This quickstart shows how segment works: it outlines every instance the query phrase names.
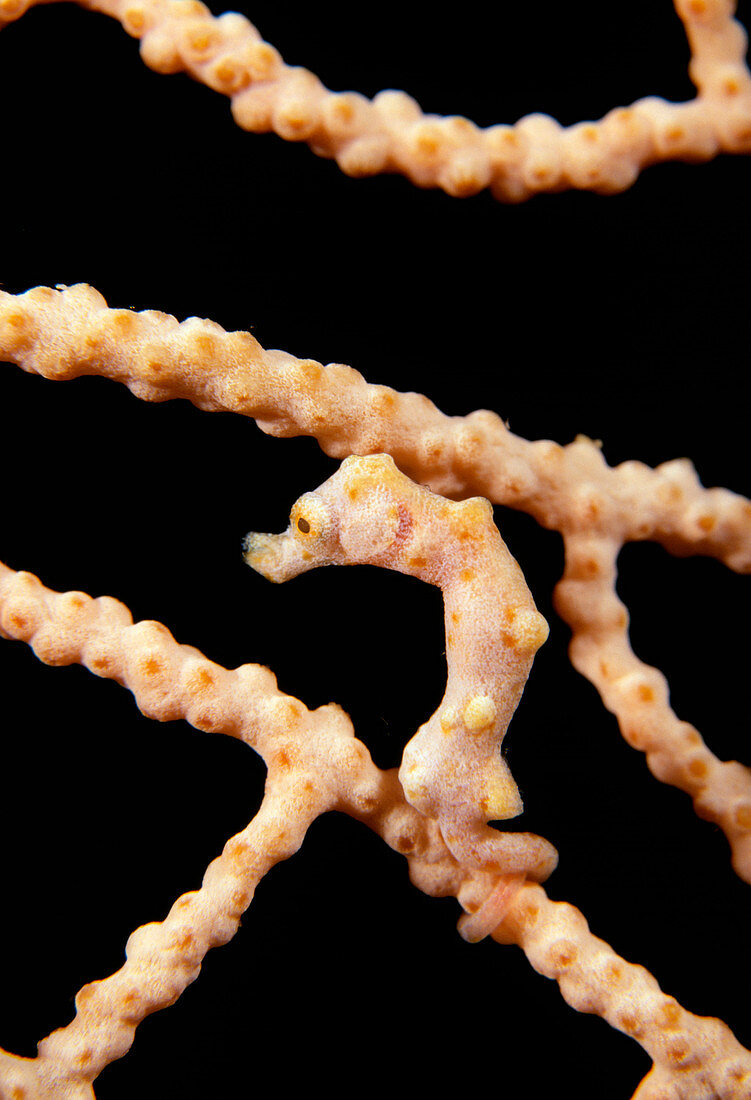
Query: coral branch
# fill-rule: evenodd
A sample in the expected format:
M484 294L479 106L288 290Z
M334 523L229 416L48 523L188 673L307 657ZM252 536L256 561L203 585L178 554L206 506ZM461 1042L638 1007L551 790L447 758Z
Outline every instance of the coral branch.
M153 402L183 397L201 409L233 411L254 418L262 430L275 436L311 435L334 458L387 452L411 478L444 495L459 498L475 494L531 514L542 526L563 532L604 531L622 541L655 539L673 553L713 555L738 572L751 572L751 502L725 489L704 489L688 459L667 462L654 469L634 460L609 468L598 445L582 435L565 447L548 440L528 441L510 432L499 415L483 409L466 416L446 416L425 396L369 383L349 365L320 363L277 350L265 350L249 332L227 332L217 323L193 317L181 322L164 313L111 308L94 288L80 284L56 290L42 286L16 296L0 291L0 358L55 381L99 374L125 384L139 398Z
M82 663L97 675L115 680L131 689L142 714L161 722L184 718L198 729L227 734L245 741L263 757L269 769L267 790L272 789L278 776L296 774L306 814L311 806L317 814L345 804L364 813L378 792L378 774L364 745L355 739L351 722L339 706L327 705L310 712L297 700L278 691L274 674L262 666L247 664L233 670L223 669L192 646L178 644L167 628L157 622L144 621L134 624L126 606L108 596L94 599L81 592L57 593L47 588L31 573L15 572L0 564L0 636L26 641L44 663L55 665Z
M566 537L566 571L555 592L555 607L574 631L569 650L573 665L595 685L606 707L617 716L623 736L631 746L645 753L649 768L658 779L691 794L697 813L721 826L730 843L734 870L744 881L751 882L751 769L737 761L721 762L708 748L696 728L688 722L679 720L670 706L667 680L659 670L643 663L632 651L628 637L628 615L625 607L615 594L617 541L589 536Z
M578 1011L600 1015L614 1027L636 1039L655 1062L652 1070L633 1097L642 1100L704 1100L708 1097L742 1100L748 1096L751 1085L751 1054L740 1045L728 1027L719 1020L689 1014L673 998L664 994L651 974L642 967L627 963L606 943L592 934L581 912L567 903L550 901L542 887L527 883L513 900L511 910L492 937L501 943L517 943L537 971L556 980L567 1003Z
M79 0L82 6L110 15L140 42L144 63L162 74L183 71L230 98L235 121L246 131L273 131L285 140L306 142L318 155L335 159L344 172L355 177L387 172L401 173L421 187L438 187L460 198L488 188L501 201L518 203L539 192L578 188L609 194L628 189L645 166L670 160L707 161L721 152L751 152L751 77L744 61L746 41L744 29L732 17L735 5L729 0L674 0L692 51L690 73L699 93L692 102L677 104L654 96L640 99L630 107L614 109L599 121L563 127L547 115L532 113L513 125L496 125L483 130L464 117L425 115L416 101L402 92L384 91L371 100L356 92L332 93L307 69L288 65L246 18L232 11L217 18L198 0ZM0 27L15 20L36 3L51 0L0 0Z
M127 939L125 964L112 976L85 985L76 996L76 1015L70 1024L53 1032L39 1043L37 1059L17 1059L3 1053L0 1057L0 1074L6 1060L5 1079L0 1078L12 1097L14 1087L25 1100L82 1100L93 1095L90 1085L107 1065L125 1055L132 1045L136 1028L147 1015L173 1004L198 974L208 949L227 943L233 936L261 878L278 862L298 850L307 828L319 811L315 801L305 805L294 782L276 784L249 825L228 842L223 852L208 866L201 888L179 896L164 921L141 926Z

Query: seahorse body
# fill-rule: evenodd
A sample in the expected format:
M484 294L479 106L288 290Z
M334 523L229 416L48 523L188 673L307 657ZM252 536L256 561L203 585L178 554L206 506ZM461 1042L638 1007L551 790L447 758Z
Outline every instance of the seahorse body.
M548 624L536 608L519 566L509 552L493 520L492 506L483 497L453 502L418 486L398 470L390 455L346 458L337 472L316 491L304 494L293 507L288 530L279 535L249 533L245 541L245 562L276 583L323 564L373 564L409 574L441 588L444 600L448 678L445 693L437 711L421 726L405 748L399 775L407 800L418 810L437 820L449 849L462 863L544 879L558 860L554 848L541 838L527 833L504 833L488 826L488 821L514 817L523 811L520 794L499 749L527 679L535 653L548 636Z

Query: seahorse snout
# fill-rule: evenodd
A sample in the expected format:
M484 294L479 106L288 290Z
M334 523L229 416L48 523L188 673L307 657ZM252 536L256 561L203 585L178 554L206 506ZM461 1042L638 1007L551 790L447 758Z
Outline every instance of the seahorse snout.
M309 557L289 533L273 534L250 532L243 541L243 558L248 565L267 579L275 583L281 583L296 576L310 568Z

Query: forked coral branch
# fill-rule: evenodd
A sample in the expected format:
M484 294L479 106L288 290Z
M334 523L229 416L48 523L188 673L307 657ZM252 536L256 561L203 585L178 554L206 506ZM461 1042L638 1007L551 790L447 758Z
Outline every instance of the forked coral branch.
M42 1040L35 1060L0 1052L0 1086L4 1098L80 1100L94 1096L92 1083L106 1065L128 1052L137 1025L146 1015L172 1004L197 976L205 953L232 938L261 878L276 863L297 851L312 820L334 807L365 821L408 859L414 883L431 895L456 894L471 917L459 927L472 942L489 933L501 943L518 943L536 970L558 981L565 1000L579 1011L595 1012L641 1043L655 1063L635 1095L639 1097L747 1096L751 1057L720 1020L695 1017L663 992L645 968L626 963L604 941L592 935L582 914L572 905L550 901L540 885L509 883L509 877L455 862L434 822L409 806L394 772L379 772L340 708L326 706L311 714L299 701L279 693L269 669L248 665L229 672L189 646L179 646L161 623L134 623L126 608L116 600L48 590L31 574L15 573L3 566L0 575L0 620L3 636L28 640L41 660L51 664L84 663L96 673L128 685L145 715L161 720L183 717L200 728L242 738L265 757L269 770L263 805L246 829L232 838L207 870L201 888L178 897L165 921L139 927L128 940L125 965L112 976L85 985L77 996L75 1020ZM512 884L511 897L503 896L500 924L494 896Z

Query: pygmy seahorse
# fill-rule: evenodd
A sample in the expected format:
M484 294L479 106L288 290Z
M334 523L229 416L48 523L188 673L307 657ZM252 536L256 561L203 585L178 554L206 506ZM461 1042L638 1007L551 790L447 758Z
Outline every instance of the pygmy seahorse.
M271 581L281 582L324 564L373 564L411 575L441 588L445 612L447 686L438 710L417 731L404 749L399 775L408 802L436 822L453 857L466 865L543 880L557 863L557 852L546 840L531 833L498 831L487 822L515 817L522 812L522 799L500 750L509 723L519 701L536 652L548 635L548 624L536 608L521 569L508 550L494 522L491 503L479 496L456 503L417 485L399 470L390 455L346 458L336 473L316 490L304 494L293 506L288 530L278 535L249 533L244 541L244 560Z

